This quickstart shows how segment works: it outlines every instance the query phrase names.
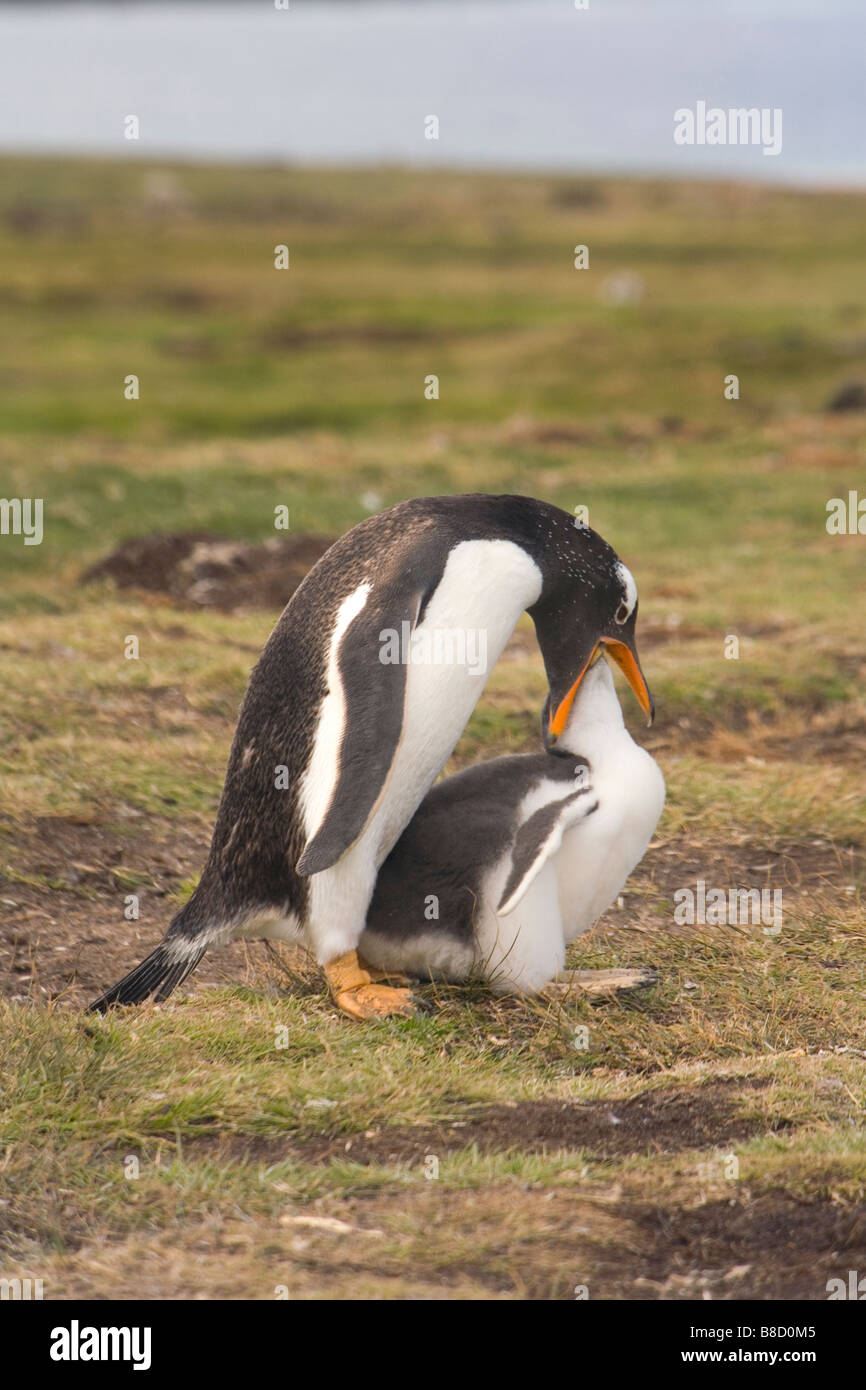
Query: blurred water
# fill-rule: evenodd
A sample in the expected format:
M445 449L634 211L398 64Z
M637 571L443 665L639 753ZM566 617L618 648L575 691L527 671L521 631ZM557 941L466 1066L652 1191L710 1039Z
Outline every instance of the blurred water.
M573 0L426 0L389 3L292 3L288 12L275 9L273 0L244 3L81 5L0 5L0 147L7 149L343 163L390 162L736 176L802 182L864 184L866 175L863 69L866 52L866 0L590 0L589 10L576 11ZM748 146L675 146L672 113L699 100L718 106L779 107L783 112L783 147L776 159ZM138 115L142 136L137 143L123 138L123 118ZM440 140L424 139L424 117L439 116Z

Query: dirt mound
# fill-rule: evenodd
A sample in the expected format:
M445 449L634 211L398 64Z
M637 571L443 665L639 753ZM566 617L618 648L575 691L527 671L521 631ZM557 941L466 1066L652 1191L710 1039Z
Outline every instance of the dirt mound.
M826 410L834 413L866 410L866 384L860 381L849 381L841 386L827 403Z
M179 533L157 533L127 540L82 575L81 583L108 578L120 588L135 588L166 595L189 606L230 611L240 608L282 608L313 565L332 544L333 538L303 532L258 543L228 539L208 532Z

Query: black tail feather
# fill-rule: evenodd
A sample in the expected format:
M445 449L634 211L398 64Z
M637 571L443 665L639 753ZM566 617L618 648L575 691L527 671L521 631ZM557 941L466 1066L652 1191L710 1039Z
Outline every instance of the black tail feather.
M188 954L178 957L173 949L163 941L145 960L110 989L88 1006L87 1012L104 1013L110 1006L136 1004L153 995L157 1001L165 1000L172 992L195 968L205 954L206 945L191 947Z

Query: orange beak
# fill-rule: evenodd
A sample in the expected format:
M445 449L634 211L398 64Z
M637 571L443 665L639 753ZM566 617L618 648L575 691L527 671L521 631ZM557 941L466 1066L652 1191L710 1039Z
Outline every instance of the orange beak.
M549 732L554 738L558 738L564 730L570 710L582 680L593 661L600 646L604 646L617 666L621 669L635 694L651 725L654 717L654 703L645 679L635 656L629 647L624 643L608 637L601 637L571 688L550 717Z

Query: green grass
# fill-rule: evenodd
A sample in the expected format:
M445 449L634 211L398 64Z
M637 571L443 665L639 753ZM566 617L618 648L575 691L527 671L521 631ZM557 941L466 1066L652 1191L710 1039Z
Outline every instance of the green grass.
M100 430L117 439L267 435L309 427L400 430L423 423L492 420L519 410L598 420L625 409L698 414L705 427L725 423L732 413L721 389L727 372L741 374L740 414L752 419L765 408L816 409L847 362L862 352L861 199L854 195L811 195L707 186L594 181L571 198L567 179L445 174L429 176L395 171L349 172L86 166L6 159L0 206L0 249L6 269L4 303L19 325L0 350L0 366L10 382L5 417L10 427L40 434ZM618 307L610 302L610 284L624 273L638 277L641 299ZM442 378L439 403L424 402L423 380L432 371ZM128 372L140 375L141 401L124 402L123 381ZM575 271L572 247L590 246L590 269ZM275 271L273 247L289 245L291 269Z
M2 1007L0 1271L45 1277L48 1296L271 1297L281 1284L295 1297L569 1297L579 1281L608 1297L822 1296L830 1265L773 1244L780 1221L710 1253L688 1224L730 1200L758 1222L774 1202L788 1222L805 1203L815 1227L865 1200L862 1004L866 975L863 888L866 647L862 629L863 538L826 535L826 502L863 482L864 416L823 413L834 389L864 372L863 196L600 179L176 167L3 158L0 182L0 381L0 496L43 496L46 538L37 548L0 536L0 944L7 1001ZM77 584L82 571L125 537L198 528L259 540L273 535L274 507L289 506L292 530L334 534L405 495L469 490L526 492L589 514L636 574L642 598L637 637L660 717L647 735L626 692L627 719L663 765L669 797L655 843L617 909L574 952L582 966L655 964L661 984L629 1005L499 1003L479 990L427 990L428 1016L358 1029L336 1015L312 972L292 986L260 950L220 989L207 981L165 1006L83 1023L81 983L39 992L64 939L75 959L120 945L124 894L142 896L141 938L153 942L194 883L217 803L238 703L275 614L193 611L152 596ZM603 1143L488 1142L474 1126L487 1108L554 1101L603 1109L685 1093L699 1110L719 1085L732 1096L701 1137L613 1151ZM530 639L499 664L450 765L534 746L545 678ZM672 891L702 878L725 885L751 876L786 893L781 937L746 928L672 928ZM353 1160L351 1142L456 1123L469 1126L467 1142L443 1149L437 1181L425 1179L423 1144L411 1161ZM713 1168L731 1120L745 1124L733 1186ZM624 273L640 289L636 303L613 302ZM273 270L275 244L290 245L292 270ZM575 244L590 245L591 269L572 269ZM314 1152L323 1135L344 1148L327 1162ZM123 400L124 376L140 376L141 400ZM740 400L723 399L724 376L740 375ZM423 399L427 374L440 376L440 400ZM140 638L140 660L123 659L127 634ZM724 659L729 635L740 638L739 660Z

